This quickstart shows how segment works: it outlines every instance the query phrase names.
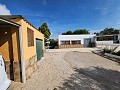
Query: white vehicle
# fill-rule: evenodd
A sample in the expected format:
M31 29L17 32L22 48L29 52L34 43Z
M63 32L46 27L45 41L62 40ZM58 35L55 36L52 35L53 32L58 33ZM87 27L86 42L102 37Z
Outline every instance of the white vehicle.
M11 82L7 77L7 75L5 71L5 67L3 59L1 53L0 56L0 90L5 90L10 86Z

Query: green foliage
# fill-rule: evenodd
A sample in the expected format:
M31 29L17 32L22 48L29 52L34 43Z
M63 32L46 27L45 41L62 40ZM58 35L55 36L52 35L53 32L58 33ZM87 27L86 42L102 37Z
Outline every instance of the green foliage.
M72 35L74 33L72 31L68 31L64 33L61 34L64 35Z
M88 30L84 29L80 29L73 31L68 31L61 34L64 35L73 35L86 34L90 34L90 32Z
M120 51L118 51L117 54L118 55L120 56Z
M51 50L52 49L53 49L58 46L58 41L53 39L50 39L50 46L49 44Z
M45 38L48 38L49 40L49 38L51 34L51 33L49 29L47 24L45 23L44 23L39 27L39 31L44 34Z
M96 35L110 35L115 34L119 34L119 30L114 28L105 28L104 30L99 32L95 32Z
M112 54L120 56L120 51L116 52L112 52Z
M113 51L109 49L103 49L103 52L106 53L111 53Z
M120 51L116 52L113 51L109 49L103 49L104 54L105 53L109 53L120 56Z
M97 36L104 35L108 35L119 34L119 30L114 28L105 28L105 29L99 32L97 32L93 33L97 35ZM107 40L113 40L115 38L112 36L109 36L105 37L97 37L97 41L107 41L105 40L109 41Z
M84 29L82 29L78 30L80 29L73 31L73 34L90 34L88 30Z

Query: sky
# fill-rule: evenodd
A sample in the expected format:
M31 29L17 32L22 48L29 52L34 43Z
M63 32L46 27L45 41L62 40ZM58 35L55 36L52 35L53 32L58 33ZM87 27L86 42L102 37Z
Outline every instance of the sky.
M103 29L107 27L109 27L120 28L120 0L13 0L0 0L0 15L21 15L24 17L32 24L36 27L38 28L42 23L46 22L48 25L52 33L51 38L57 38L58 34L60 34L69 30L84 29L86 29L90 31L91 33L98 32Z

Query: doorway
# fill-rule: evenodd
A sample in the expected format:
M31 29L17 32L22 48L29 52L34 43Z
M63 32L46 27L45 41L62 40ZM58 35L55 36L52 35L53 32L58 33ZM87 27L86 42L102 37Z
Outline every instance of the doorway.
M92 38L84 38L84 47L90 47L91 39Z
M14 80L14 69L13 65L14 61L13 52L12 37L11 28L1 27L0 28L0 53L2 54L3 58L4 59L6 64L7 64L6 67L6 71L8 75L8 77L12 80Z
M43 41L39 39L36 39L36 49L37 57L37 61L41 60L41 59L43 56L42 45Z

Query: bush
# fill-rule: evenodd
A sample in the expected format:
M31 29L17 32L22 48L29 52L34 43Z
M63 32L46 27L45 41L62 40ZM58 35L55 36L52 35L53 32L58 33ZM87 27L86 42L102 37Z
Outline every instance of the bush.
M112 52L112 54L117 55L117 52Z
M91 42L90 45L90 47L96 47L96 43L95 42Z
M58 41L53 39L50 39L50 45L49 45L51 50L52 49L53 49L57 47L58 45Z
M119 52L118 50L117 55L120 56L120 51Z
M120 51L116 52L111 51L113 50L107 49L103 49L104 54L105 53L109 53L120 56Z
M116 52L112 52L112 54L120 56L120 51Z
M104 49L103 52L106 53L111 53L113 51L109 49Z

